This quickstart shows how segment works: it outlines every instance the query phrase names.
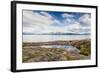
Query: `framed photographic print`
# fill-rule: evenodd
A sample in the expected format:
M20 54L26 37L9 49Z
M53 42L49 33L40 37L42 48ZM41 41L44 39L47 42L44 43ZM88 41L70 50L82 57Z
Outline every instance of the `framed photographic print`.
M97 6L81 5L66 4L46 3L33 2L17 1L12 1L11 4L11 70L12 72L31 71L45 70L62 69L76 68L93 67L97 67Z

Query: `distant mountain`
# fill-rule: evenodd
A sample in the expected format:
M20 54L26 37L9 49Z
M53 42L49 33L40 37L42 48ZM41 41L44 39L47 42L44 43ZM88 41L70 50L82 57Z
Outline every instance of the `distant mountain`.
M90 35L90 33L65 33L55 32L57 33L52 32L50 33L23 33L23 35Z

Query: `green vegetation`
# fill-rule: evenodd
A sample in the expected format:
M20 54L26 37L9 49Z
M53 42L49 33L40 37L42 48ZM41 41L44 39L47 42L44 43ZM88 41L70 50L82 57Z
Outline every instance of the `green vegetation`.
M80 50L80 54L82 54L86 56L89 56L91 52L91 49L89 48L81 48Z
M91 53L91 46L90 42L86 43L88 42L83 42L80 46L80 54L87 56L89 56Z
M69 55L66 55L66 59L69 61L74 59Z

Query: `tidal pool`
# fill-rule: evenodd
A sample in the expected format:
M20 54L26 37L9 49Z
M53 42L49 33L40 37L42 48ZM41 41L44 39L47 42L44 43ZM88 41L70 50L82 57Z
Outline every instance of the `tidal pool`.
M79 53L80 52L76 47L69 45L45 45L40 47L44 48L42 47L46 48L57 49L64 49L68 51L73 52Z

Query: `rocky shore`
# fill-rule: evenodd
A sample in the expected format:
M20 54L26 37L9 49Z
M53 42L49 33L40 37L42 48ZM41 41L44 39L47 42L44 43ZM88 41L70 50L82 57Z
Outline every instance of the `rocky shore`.
M64 61L79 60L83 60L90 59L91 51L91 43L90 39L85 39L87 40L78 40L64 41L58 41L46 42L32 43L34 42L30 43L25 43L25 42L23 43L22 54L22 59L23 63L38 62L42 62L49 61L47 62L52 61ZM58 48L60 49L54 48L52 48L40 47L43 46L46 45L70 45L75 47L80 51L78 52L69 51L63 48Z

